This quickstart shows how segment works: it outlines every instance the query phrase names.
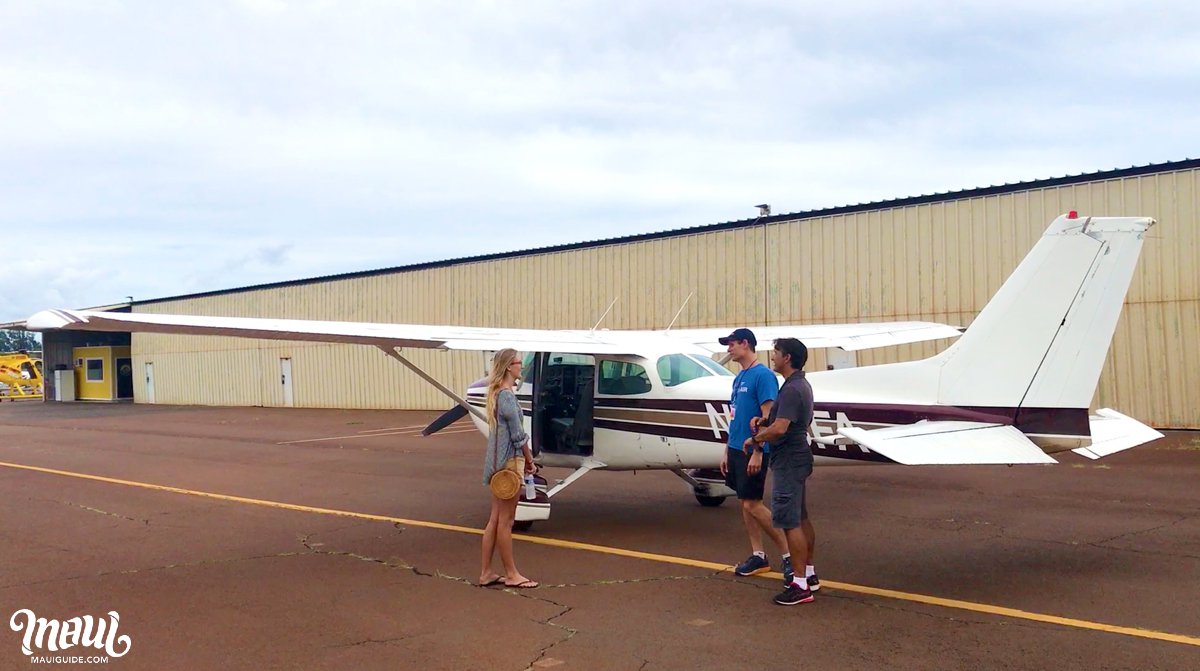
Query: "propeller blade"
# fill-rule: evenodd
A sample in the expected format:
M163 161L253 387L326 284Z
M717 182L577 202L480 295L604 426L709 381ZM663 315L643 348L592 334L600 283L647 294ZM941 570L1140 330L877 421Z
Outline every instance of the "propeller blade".
M452 424L467 415L467 410L460 405L455 405L434 420L421 432L423 436L428 436Z

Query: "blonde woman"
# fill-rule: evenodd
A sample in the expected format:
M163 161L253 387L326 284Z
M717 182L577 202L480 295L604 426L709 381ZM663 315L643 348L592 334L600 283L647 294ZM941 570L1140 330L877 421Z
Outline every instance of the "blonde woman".
M509 460L523 453L525 473L533 473L535 469L529 439L523 427L522 412L513 389L521 373L522 361L514 349L503 349L495 354L488 380L486 409L489 425L488 447L485 462L483 482L487 486L493 474ZM491 513L482 538L482 565L479 584L484 587L501 584L514 588L537 588L539 583L526 577L517 570L513 557L512 527L519 496L506 500L491 495ZM497 549L505 572L502 576L492 570L492 560Z

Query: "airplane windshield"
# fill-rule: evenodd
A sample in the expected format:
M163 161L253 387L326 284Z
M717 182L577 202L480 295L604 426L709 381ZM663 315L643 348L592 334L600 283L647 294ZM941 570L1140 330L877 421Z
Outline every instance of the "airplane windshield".
M660 357L657 363L657 371L665 386L672 387L701 377L718 376L733 376L728 370L711 360L706 360L702 357L694 357L682 354L673 354Z

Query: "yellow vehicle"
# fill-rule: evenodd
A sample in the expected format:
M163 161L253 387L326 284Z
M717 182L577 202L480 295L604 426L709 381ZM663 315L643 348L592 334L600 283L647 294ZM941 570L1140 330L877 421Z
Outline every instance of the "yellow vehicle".
M14 353L0 353L0 401L12 399L42 399L44 391L42 360L32 358L24 351Z

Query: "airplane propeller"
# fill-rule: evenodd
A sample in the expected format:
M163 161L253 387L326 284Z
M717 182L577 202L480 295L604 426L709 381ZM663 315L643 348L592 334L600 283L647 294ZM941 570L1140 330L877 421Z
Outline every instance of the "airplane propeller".
M422 430L421 435L428 436L452 424L467 415L467 411L462 405L455 405L432 421L429 425Z

